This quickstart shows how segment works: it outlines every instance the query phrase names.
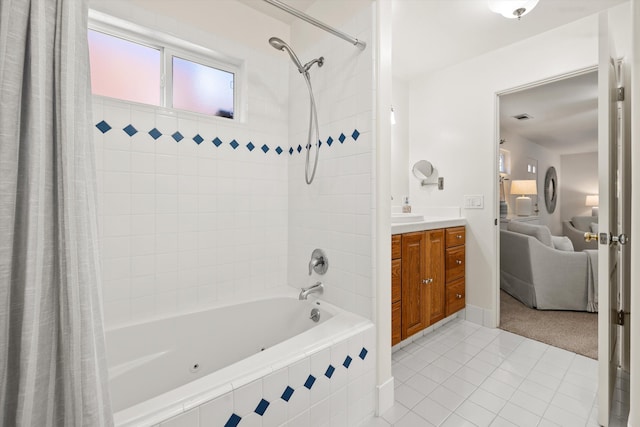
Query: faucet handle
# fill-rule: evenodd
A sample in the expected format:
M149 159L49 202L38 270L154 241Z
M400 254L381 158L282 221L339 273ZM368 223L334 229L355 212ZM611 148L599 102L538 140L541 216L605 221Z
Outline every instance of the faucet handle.
M326 273L328 269L328 259L326 255L322 249L315 249L312 253L311 259L309 263L309 275L311 275L313 271L321 275Z

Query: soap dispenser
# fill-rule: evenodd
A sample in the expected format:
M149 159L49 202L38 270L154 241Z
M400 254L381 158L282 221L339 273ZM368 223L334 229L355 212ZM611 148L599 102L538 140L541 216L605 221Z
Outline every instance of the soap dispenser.
M404 213L411 213L411 206L409 202L409 198L408 196L404 196L403 200L402 211Z

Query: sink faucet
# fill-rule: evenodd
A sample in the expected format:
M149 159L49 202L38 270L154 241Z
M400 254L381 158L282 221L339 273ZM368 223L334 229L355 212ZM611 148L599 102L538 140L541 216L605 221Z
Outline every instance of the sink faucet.
M312 254L311 259L309 263L309 276L311 276L313 271L315 271L319 274L325 274L328 268L328 260L324 252L320 249L315 249Z
M316 282L315 284L311 286L306 288L302 288L300 293L299 296L299 300L306 300L309 294L314 293L323 293L324 285L320 282Z

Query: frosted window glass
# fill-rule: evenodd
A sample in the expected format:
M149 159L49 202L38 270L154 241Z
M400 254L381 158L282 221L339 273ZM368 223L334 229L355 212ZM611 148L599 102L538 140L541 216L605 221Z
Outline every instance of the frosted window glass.
M160 105L161 97L161 54L160 50L152 48L92 30L89 30L88 35L90 55L91 75L92 90L93 94L106 96L131 101L154 105Z
M234 110L234 74L229 72L210 67L177 57L173 57L173 107L190 111L229 118L233 118Z

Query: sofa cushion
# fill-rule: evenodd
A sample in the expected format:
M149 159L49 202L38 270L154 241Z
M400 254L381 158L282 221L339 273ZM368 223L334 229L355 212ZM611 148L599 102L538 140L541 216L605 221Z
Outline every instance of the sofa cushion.
M515 221L509 222L507 227L508 231L516 232L534 237L541 242L547 246L553 247L551 236L549 228L545 226L529 224Z
M598 223L596 222L592 222L590 225L590 229L591 233L599 234L598 233Z
M564 251L569 251L573 252L574 251L574 247L572 242L570 238L566 236L551 236L553 247L556 249Z
M574 216L571 220L573 226L577 229L585 232L590 231L590 225L594 222L598 222L598 217L592 216Z

